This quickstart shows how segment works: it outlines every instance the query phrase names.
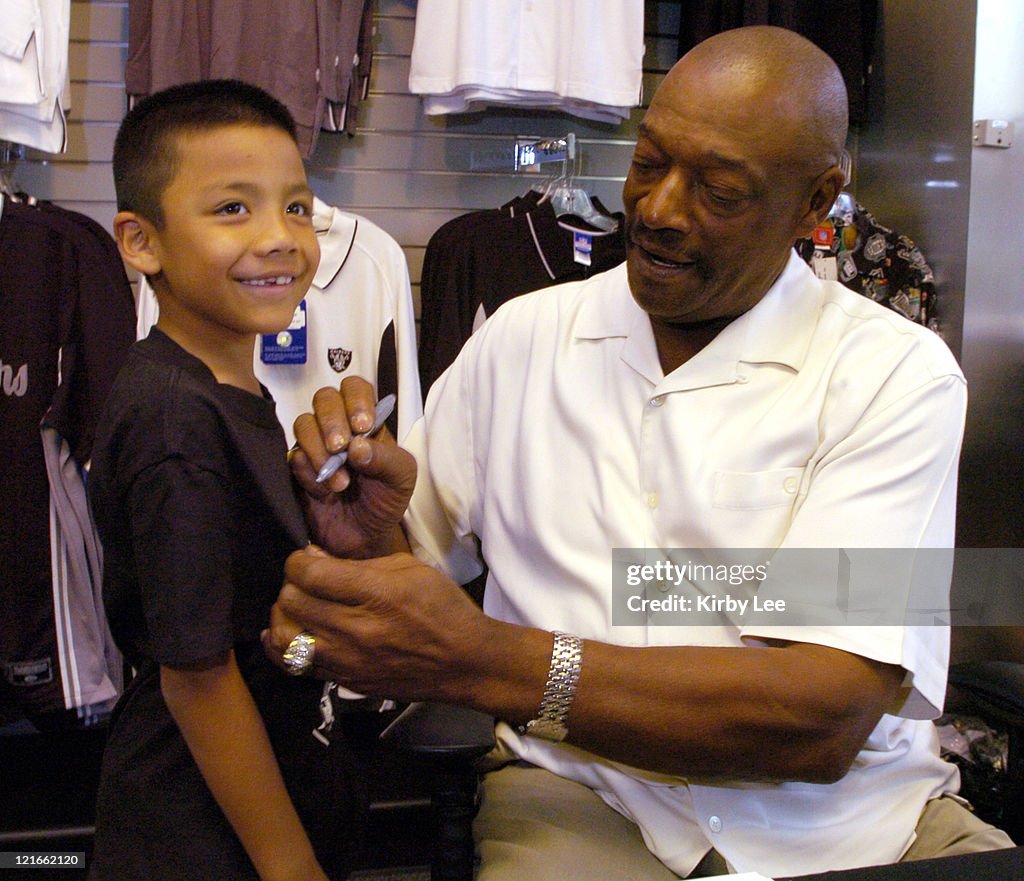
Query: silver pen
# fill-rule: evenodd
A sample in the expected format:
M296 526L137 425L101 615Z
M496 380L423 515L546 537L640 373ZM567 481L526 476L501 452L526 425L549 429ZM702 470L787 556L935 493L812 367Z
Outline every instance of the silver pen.
M394 410L396 399L396 394L389 394L379 401L376 406L374 423L369 430L355 435L352 437L368 437L377 433L381 428ZM347 449L330 456L318 472L316 479L316 483L322 483L328 479L345 464L348 458L348 453Z

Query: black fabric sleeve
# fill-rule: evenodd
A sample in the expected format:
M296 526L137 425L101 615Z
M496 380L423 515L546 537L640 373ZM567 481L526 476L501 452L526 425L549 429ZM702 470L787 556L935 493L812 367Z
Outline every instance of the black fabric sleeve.
M389 322L381 337L378 355L377 372L377 394L378 400L392 393L398 396L398 363L394 322ZM386 423L388 429L394 438L398 438L398 406L396 400L396 406Z
M170 666L188 664L230 649L234 642L232 622L232 542L229 535L231 511L225 477L180 458L170 458L139 473L130 488L131 524L148 654L158 663Z

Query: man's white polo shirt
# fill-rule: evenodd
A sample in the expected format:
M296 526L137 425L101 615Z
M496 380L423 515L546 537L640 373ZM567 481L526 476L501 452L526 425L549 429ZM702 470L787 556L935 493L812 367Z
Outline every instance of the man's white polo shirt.
M954 785L955 770L937 757L932 718L942 704L949 638L945 628L852 627L787 628L723 626L615 626L612 621L612 548L939 548L953 545L956 466L966 401L964 380L950 352L935 335L835 283L821 282L795 254L764 299L686 364L663 377L650 324L629 293L625 265L589 279L529 294L507 303L479 330L429 394L425 415L406 440L418 461L420 478L407 521L416 553L464 582L479 573L478 545L490 568L484 609L495 618L618 644L740 646L775 636L825 644L904 667L907 674L904 702L883 718L846 776L835 784L696 784L607 762L573 747L519 736L502 724L498 733L521 758L593 787L609 804L637 822L650 849L673 870L685 875L712 845L738 870L780 875L893 861L910 845L923 803Z

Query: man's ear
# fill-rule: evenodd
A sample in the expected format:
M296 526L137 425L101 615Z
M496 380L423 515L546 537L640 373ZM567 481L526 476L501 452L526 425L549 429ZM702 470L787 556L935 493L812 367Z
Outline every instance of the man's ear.
M798 237L803 238L810 236L815 228L825 220L839 196L845 184L846 172L838 166L834 166L821 174L815 181L812 192L807 205L807 209L798 226Z
M160 260L156 249L157 233L155 226L148 220L135 212L121 211L115 216L113 224L114 237L123 260L130 266L145 276L156 276L161 270Z

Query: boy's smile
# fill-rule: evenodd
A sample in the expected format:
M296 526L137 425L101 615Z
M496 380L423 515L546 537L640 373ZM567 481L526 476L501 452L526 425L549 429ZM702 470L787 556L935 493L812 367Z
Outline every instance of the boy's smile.
M234 124L178 136L176 173L162 195L163 222L151 232L154 256L160 268L152 280L160 305L159 327L191 352L206 361L225 359L229 351L246 353L238 363L251 363L254 335L284 330L309 287L319 261L319 250L312 224L312 200L298 148L286 133L275 128Z

